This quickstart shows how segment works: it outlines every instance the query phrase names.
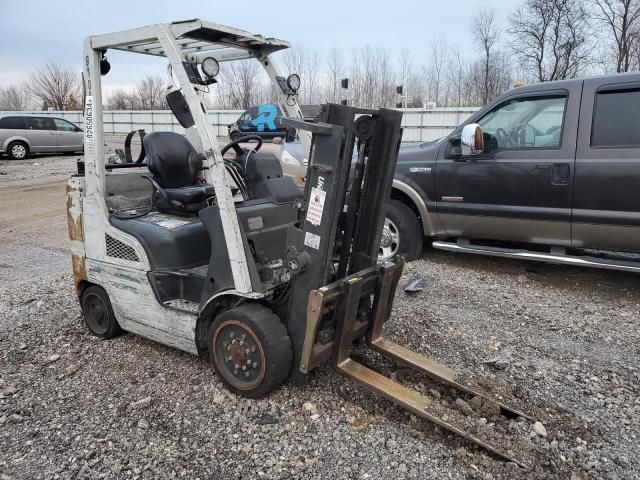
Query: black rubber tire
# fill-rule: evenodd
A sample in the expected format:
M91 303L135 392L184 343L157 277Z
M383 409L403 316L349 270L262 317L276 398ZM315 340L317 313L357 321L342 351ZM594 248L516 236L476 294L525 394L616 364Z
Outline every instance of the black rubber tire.
M87 288L82 294L81 305L84 319L88 329L95 336L107 340L115 337L123 333L123 332L114 314L112 306L107 293L102 287L94 285ZM95 315L99 316L97 319Z
M254 399L263 397L279 387L288 377L291 369L293 356L291 342L286 329L279 317L268 308L262 305L254 303L246 303L240 306L227 311L217 316L210 327L208 337L209 361L221 380L229 390L238 395ZM225 363L227 352L223 350L220 341L227 339L225 330L229 328L241 328L250 334L250 340L257 346L256 351L252 353L251 360L258 360L259 368L256 373L257 378L243 385L244 380L238 378L239 374L234 375L231 365L232 361ZM220 347L219 351L215 347L216 341Z
M387 218L393 222L397 227L399 235L398 247L395 255L404 257L406 261L411 261L420 257L422 253L424 236L421 224L419 219L410 207L398 200L391 199L388 203L387 214Z
M242 134L238 132L235 132L230 135L230 141L234 141L242 137L243 136Z
M18 160L22 160L26 159L29 153L29 149L27 144L25 142L19 141L13 141L8 145L7 150L7 154L11 159ZM26 153L25 153L24 157L16 157L12 152L13 147L17 145L22 145L24 148Z

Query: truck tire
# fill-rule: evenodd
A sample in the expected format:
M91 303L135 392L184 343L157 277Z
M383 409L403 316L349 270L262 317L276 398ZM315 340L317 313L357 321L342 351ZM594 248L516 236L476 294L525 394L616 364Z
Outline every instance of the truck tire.
M422 254L423 240L423 232L418 218L412 209L400 201L391 199L388 203L387 214L381 240L379 255L379 259L390 259L396 256L403 256L408 262L416 259Z
M290 374L293 356L290 338L285 327L278 316L265 306L254 303L246 303L240 306L227 311L216 317L209 330L209 359L212 366L226 387L234 393L249 398L259 398L268 394L280 386Z
M9 144L7 149L7 153L9 157L15 160L22 160L26 158L28 154L29 150L27 144L21 141L14 141Z
M103 339L110 339L123 333L122 329L118 323L113 311L108 295L102 287L95 285L89 287L83 292L81 302L82 310L86 325L92 334Z

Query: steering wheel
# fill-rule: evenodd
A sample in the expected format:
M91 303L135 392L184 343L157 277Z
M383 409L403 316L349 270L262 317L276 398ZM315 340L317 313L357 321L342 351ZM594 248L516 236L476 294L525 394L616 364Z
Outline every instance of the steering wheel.
M221 155L224 156L228 150L233 149L237 157L242 155L248 150L243 148L238 144L256 140L257 144L253 151L255 152L259 151L263 143L263 139L257 135L250 135L248 136L242 137L230 142L223 147L221 151Z

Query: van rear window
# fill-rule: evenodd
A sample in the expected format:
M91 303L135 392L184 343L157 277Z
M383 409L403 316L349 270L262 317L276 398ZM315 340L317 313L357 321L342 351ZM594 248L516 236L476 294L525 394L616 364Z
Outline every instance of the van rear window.
M616 90L597 93L592 124L591 147L612 148L640 147L640 89L634 90Z
M0 119L0 129L26 129L25 124L24 117L5 117Z

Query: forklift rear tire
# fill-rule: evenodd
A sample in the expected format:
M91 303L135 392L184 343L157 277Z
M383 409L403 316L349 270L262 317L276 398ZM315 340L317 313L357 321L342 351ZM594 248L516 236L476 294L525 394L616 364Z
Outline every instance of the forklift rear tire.
M292 352L291 341L286 329L279 317L268 308L259 304L247 303L223 313L216 317L209 330L209 356L210 362L222 381L233 393L249 398L260 398L278 388L289 375L292 363Z
M410 207L398 200L391 199L388 203L387 213L383 230L378 258L386 260L390 259L396 256L403 256L405 260L410 261L417 259L422 253L424 235L422 229L419 219Z
M101 286L94 285L89 287L83 292L81 305L86 325L92 334L103 339L110 339L123 333L122 329L118 323L113 311L109 298L105 290Z

